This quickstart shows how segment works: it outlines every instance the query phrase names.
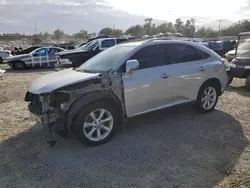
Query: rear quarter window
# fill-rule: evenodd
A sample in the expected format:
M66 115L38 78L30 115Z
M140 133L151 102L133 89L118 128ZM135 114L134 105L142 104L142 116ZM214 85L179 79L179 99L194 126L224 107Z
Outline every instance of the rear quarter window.
M101 42L101 48L107 48L111 47L115 45L115 40L113 39L109 39L111 40L105 40Z

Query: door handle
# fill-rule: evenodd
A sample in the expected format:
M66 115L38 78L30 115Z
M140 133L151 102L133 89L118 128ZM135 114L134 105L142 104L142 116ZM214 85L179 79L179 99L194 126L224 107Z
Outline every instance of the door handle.
M167 79L170 75L169 75L165 73L161 75L161 78Z
M204 71L206 69L204 67L200 67L199 70L200 71Z

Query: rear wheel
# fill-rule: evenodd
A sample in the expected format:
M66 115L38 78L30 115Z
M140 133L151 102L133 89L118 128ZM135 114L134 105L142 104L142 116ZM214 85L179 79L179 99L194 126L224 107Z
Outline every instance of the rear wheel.
M232 76L228 75L228 81L227 85L230 85L232 82L234 78Z
M18 70L20 70L25 69L25 65L24 62L20 61L13 63L14 64L14 68Z
M3 61L2 57L0 57L0 63L4 62Z
M213 111L217 103L218 99L218 92L217 87L212 84L207 83L201 87L195 104L194 107L198 112L205 113L212 111Z
M118 121L115 108L111 105L107 103L101 102L94 102L84 107L79 113L75 119L72 129L77 138L85 144L93 146L98 145L105 143L110 140L113 136L116 130Z

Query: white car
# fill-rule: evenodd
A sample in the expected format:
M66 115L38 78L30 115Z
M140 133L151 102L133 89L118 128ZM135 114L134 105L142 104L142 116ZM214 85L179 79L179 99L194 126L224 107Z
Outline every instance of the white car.
M33 117L42 123L51 127L54 123L59 121L60 128L66 132L71 131L76 135L78 139L89 145L97 145L107 142L113 135L124 119L168 107L190 102L194 105L195 109L202 113L206 113L214 110L219 97L227 86L228 78L224 61L221 57L211 50L204 46L193 42L169 40L155 40L157 39L143 42L135 42L120 44L107 49L90 59L79 67L74 69L68 69L43 76L32 82L29 86L25 99L29 104L29 110Z
M5 61L8 57L12 56L11 51L9 50L0 50L0 64L4 59Z

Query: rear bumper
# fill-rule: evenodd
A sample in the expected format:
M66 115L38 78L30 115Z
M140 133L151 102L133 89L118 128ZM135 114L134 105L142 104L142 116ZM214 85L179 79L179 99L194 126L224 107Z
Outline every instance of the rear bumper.
M247 69L235 67L236 68L230 67L230 70L228 72L229 75L233 77L240 78L247 78L250 74L250 69Z

